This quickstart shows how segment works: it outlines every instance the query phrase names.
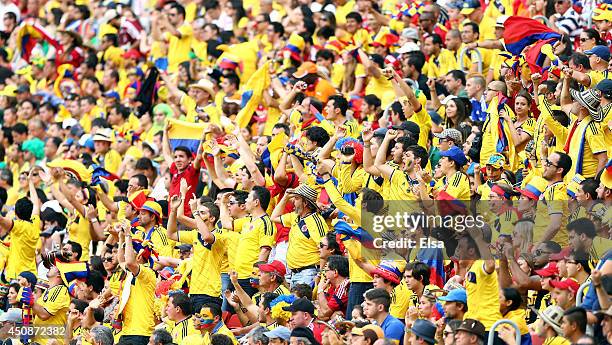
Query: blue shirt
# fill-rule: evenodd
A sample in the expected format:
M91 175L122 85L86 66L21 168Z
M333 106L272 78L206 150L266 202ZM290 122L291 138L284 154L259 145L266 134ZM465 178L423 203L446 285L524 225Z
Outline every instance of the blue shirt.
M389 313L380 326L383 330L385 338L388 338L397 341L401 345L403 342L404 332L405 326L401 321L394 317Z
M591 281L591 283L588 290L584 298L581 306L587 310L593 312L599 311L601 308L596 292L596 290ZM603 266L607 260L612 260L612 251L608 250L597 266L597 269L600 270Z

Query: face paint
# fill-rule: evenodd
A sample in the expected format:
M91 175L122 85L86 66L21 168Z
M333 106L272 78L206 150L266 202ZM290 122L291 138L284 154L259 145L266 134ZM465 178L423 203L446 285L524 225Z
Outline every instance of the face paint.
M214 317L211 312L209 308L203 308L200 314L195 314L194 316L197 321L197 327L200 328L210 328L213 326L214 322Z
M250 285L254 288L258 288L259 284L259 278L256 278L252 277L249 279Z

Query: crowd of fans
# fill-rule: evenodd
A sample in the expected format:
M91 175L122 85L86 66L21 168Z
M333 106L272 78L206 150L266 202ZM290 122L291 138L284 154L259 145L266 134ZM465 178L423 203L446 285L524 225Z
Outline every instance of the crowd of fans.
M0 143L0 345L34 344L321 345L476 344L538 345L605 344L612 342L612 114L612 5L595 1L481 0L162 0L156 1L0 0Z

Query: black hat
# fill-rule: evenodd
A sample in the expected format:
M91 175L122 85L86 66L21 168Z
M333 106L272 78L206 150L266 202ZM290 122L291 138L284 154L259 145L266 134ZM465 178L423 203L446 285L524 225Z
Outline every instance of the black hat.
M307 312L312 315L314 315L315 308L311 301L304 297L297 299L289 306L283 307L283 310L287 311L294 312L298 311Z
M181 244L176 246L175 245L175 249L177 249L181 252L188 252L192 250L192 245L190 244Z
M480 321L473 319L465 319L457 329L457 331L464 331L477 335L479 338L484 339L485 333L486 332L485 327Z
M418 125L414 122L410 121L404 121L399 125L395 125L391 126L392 129L399 130L404 130L408 131L414 135L417 139L420 133L420 129Z
M315 345L319 345L320 344L316 339L312 330L306 327L297 327L292 330L290 337L296 337L305 338L309 340L311 344Z

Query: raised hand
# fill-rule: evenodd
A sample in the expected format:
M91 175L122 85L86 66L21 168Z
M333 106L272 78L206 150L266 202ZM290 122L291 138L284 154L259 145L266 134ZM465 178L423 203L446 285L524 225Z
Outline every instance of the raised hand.
M177 211L182 204L183 203L183 199L178 195L173 195L170 200L170 205L172 212Z

